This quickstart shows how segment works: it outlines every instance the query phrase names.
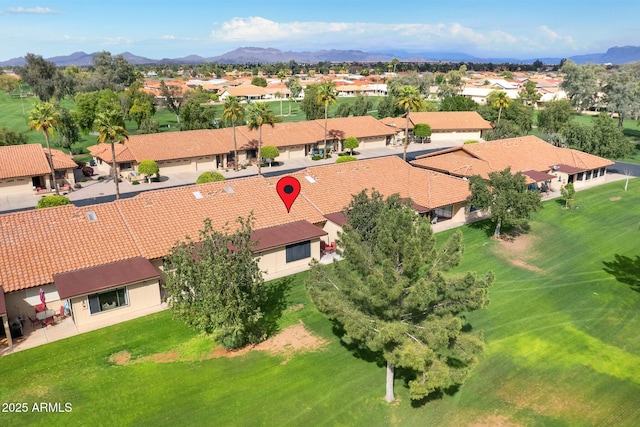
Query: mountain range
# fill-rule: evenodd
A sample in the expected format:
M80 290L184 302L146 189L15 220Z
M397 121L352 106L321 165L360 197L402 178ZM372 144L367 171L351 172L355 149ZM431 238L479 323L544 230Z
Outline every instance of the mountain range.
M181 64L221 63L230 64L287 62L294 60L299 63L336 62L388 62L397 57L402 62L458 62L531 64L538 59L545 64L554 65L559 64L562 58L545 57L528 59L504 58L481 58L458 52L421 52L415 53L403 51L368 52L357 50L322 50L313 52L305 51L300 52L292 51L284 51L272 48L242 47L218 56L210 57L204 57L197 55L191 55L179 58L152 59L125 52L121 54L132 65ZM640 46L611 47L604 53L597 53L567 57L577 64L583 64L589 62L603 64L623 64L631 62L640 61ZM83 66L92 65L92 60L95 53L76 52L66 56L57 56L45 59L59 66L66 66L70 65ZM24 57L19 57L0 62L0 66L7 67L24 65L25 61Z

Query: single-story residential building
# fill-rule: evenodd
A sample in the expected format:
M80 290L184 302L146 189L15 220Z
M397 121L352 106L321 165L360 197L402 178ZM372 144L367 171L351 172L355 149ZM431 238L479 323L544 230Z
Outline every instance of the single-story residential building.
M56 311L66 305L71 307L73 320L79 329L90 329L95 322L125 314L130 317L161 304L165 258L178 241L184 241L188 235L196 240L207 218L216 230L236 227L235 218L254 216L252 239L257 243L254 251L267 280L306 269L312 258L320 259L321 241L334 242L340 227L339 220L331 221L351 200L352 195L366 188L376 188L386 196L397 192L404 198L412 197L415 209L422 214L436 214L441 218L464 218L464 202L469 194L467 183L460 179L434 172L412 167L396 157L383 158L311 168L294 174L302 184L301 192L288 213L275 190L277 179L258 176L226 181L144 192L135 197L102 204L79 207L69 205L0 215L0 285L5 304L0 299L0 315L4 323L36 316L34 306L40 304L40 290L44 294L48 307ZM100 251L86 251L86 241L100 246Z
M476 111L471 112L411 112L409 116L409 134L412 135L413 128L416 124L423 123L428 124L432 129L431 141L474 140L479 140L483 137L483 132L493 129L491 123L483 119ZM394 118L386 118L379 120L383 123L395 129L397 133L397 143L402 143L406 125L406 114L405 116Z
M468 183L461 179L443 174L412 167L397 156L390 156L353 162L313 167L291 174L301 182L300 196L311 201L322 213L327 221L323 228L328 233L327 243L334 242L346 219L342 212L354 195L366 189L375 189L386 197L397 193L402 198L412 200L414 209L420 214L438 217L438 221L451 220L462 223L466 220L465 204L470 195ZM268 178L274 185L278 178Z
M415 166L463 178L479 175L487 180L489 172L498 172L510 167L513 172L522 172L527 178L527 182L540 188L547 188L552 191L558 190L567 183L573 183L576 189L593 180L605 180L606 168L614 164L609 160L573 149L557 147L535 136L519 137L464 145L420 156L411 163Z
M233 96L242 100L254 101L258 101L266 98L268 94L264 87L247 84L243 84L235 87L231 86L225 87L222 91L219 97L220 101L225 101L229 96Z
M129 173L135 174L137 165L144 160L155 160L160 168L160 173L174 173L188 171L202 171L229 168L234 164L234 142L233 128L215 129L184 131L130 136L125 144L116 144L116 162L121 176L126 179ZM279 148L280 154L279 159L301 158L318 152L324 141L324 120L276 123L272 126L266 125L262 127L262 146L273 145ZM327 125L327 146L337 150L342 150L342 143L347 137L354 136L359 140L360 146L358 150L386 146L393 138L395 131L371 116L336 118L329 119ZM238 150L238 163L243 164L251 162L257 158L259 130L251 130L246 126L236 126L236 138ZM99 144L89 147L99 171L106 174L110 173L111 155L110 144Z
M4 194L46 194L52 192L54 187L51 178L51 171L49 161L52 161L55 172L55 181L59 189L69 191L75 183L74 171L78 166L72 157L58 150L52 150L52 155L39 144L26 144L24 145L0 146L0 191Z

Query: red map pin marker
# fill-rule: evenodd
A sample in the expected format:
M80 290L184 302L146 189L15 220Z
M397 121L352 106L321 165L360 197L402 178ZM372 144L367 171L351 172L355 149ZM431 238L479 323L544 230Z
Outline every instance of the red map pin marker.
M300 182L295 178L291 176L285 176L278 181L276 187L277 192L280 197L285 205L288 213L290 212L291 207L296 199L300 192L301 186Z

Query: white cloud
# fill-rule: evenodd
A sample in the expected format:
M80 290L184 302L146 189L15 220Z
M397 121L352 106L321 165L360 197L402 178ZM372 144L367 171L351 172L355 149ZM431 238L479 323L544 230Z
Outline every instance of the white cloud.
M161 39L166 40L173 40L177 38L173 35L164 35L160 37Z
M540 35L546 39L553 42L563 42L569 44L574 44L574 39L570 36L563 36L552 30L546 25L542 25L537 28Z
M242 43L271 44L272 47L280 46L314 48L330 46L342 46L346 48L371 49L398 48L413 50L432 50L455 49L471 53L475 52L526 51L553 46L554 48L571 47L574 41L571 37L558 34L546 26L542 26L536 29L544 35L517 34L499 30L488 29L483 31L455 22L451 23L405 23L389 24L362 22L324 22L308 21L279 22L260 17L236 17L223 23L215 23L209 37L217 42L238 44Z
M31 8L17 7L11 7L7 8L6 13L15 14L55 14L60 13L49 8L41 7L36 7Z

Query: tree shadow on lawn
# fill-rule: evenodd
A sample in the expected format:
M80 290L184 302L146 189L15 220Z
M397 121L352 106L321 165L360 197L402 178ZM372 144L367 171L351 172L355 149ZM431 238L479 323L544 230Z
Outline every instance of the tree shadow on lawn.
M531 230L530 224L527 222L518 227L512 226L504 223L501 228L501 234L500 238L503 239L512 241L519 236L527 233ZM474 222L466 225L471 228L483 231L489 237L493 237L497 222L489 218L483 220Z
M293 283L293 277L288 276L265 285L268 296L263 320L266 326L267 337L271 337L279 332L278 323L284 312L288 306L288 295Z
M640 141L640 130L631 129L627 128L624 128L623 131L624 136L628 137L633 141L631 142L639 143ZM635 149L640 152L640 147L636 145Z
M343 338L346 332L341 324L335 320L332 320L332 328L333 332L339 339L340 344L357 358L370 363L376 363L377 366L382 367L386 367L386 362L381 352L374 352L366 348L360 347L356 342L346 343Z
M605 266L603 270L607 273L613 275L617 280L630 286L633 291L640 292L640 256L636 256L635 259L618 254L614 254L615 259L612 261L602 261Z

